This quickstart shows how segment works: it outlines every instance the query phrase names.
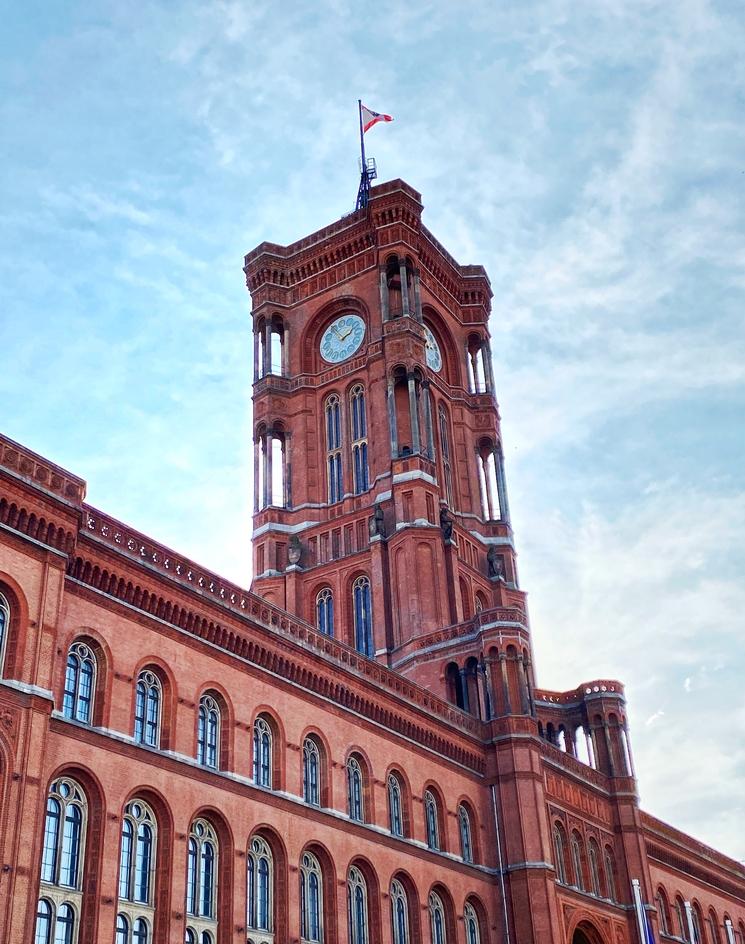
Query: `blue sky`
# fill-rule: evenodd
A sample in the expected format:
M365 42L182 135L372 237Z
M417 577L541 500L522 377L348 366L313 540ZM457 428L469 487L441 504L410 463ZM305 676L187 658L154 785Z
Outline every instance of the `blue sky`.
M745 435L745 58L745 18L741 4L703 0L507 0L503 2L381 2L365 9L346 0L305 3L30 1L5 11L1 41L0 321L3 361L0 382L4 432L87 479L90 502L240 583L250 580L250 308L241 270L243 254L263 239L289 243L352 210L356 187L356 98L397 118L367 135L382 178L402 177L423 193L426 223L460 262L486 264L493 284L493 346L522 583L528 589L541 685L561 689L598 677L625 681L644 808L741 859L745 859Z

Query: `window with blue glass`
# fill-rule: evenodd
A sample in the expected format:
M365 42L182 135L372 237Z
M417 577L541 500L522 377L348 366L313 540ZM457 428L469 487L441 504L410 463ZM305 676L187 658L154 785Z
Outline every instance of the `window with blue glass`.
M41 893L37 907L34 944L72 944L76 933L76 916L80 913L84 846L87 815L87 805L84 793L76 782L67 778L59 778L51 784L47 799L43 839L40 889ZM45 888L50 890L47 895L43 895Z
M349 944L370 944L369 937L368 902L367 887L364 876L358 868L353 866L349 870L347 879Z
M437 800L432 792L428 790L424 795L424 806L427 844L430 849L436 850L440 850L439 821L439 812Z
M357 756L351 755L347 762L348 800L348 808L350 818L358 822L364 822L364 786L362 768Z
M154 907L153 883L156 851L156 824L154 814L148 805L138 799L130 802L125 808L122 824L119 871L119 905L120 913L117 920L117 934L122 934L122 944L147 944L149 933L149 925L144 913L145 908L152 918Z
M465 806L462 803L458 808L458 817L462 858L465 862L470 863L474 862L473 853L472 831L470 814Z
M357 651L371 658L373 654L372 617L371 602L371 590L369 578L364 575L356 579L353 585L354 622L355 644Z
M307 852L302 855L300 874L301 922L301 938L302 944L323 944L323 896L322 873L319 861L313 853Z
M200 699L198 715L197 750L197 760L201 765L212 768L217 769L220 732L220 710L215 698L208 694L204 694Z
M389 813L390 829L392 834L396 836L403 837L404 833L403 820L402 791L401 783L397 774L391 773L388 778L388 793Z
M247 913L247 925L249 930L271 932L273 928L273 881L274 873L272 852L266 840L258 836L252 839L247 858L247 880L248 890Z
M442 900L436 892L431 892L429 896L429 904L431 935L432 944L448 944L447 939L445 917L445 912Z
M466 940L467 944L481 944L481 940L479 920L473 905L467 902L464 911L464 920L466 931Z
M334 503L340 501L344 496L343 481L341 403L338 395L333 394L327 398L325 406L327 453L328 496L329 502Z
M265 717L259 715L254 722L253 737L253 778L256 784L268 788L272 788L272 730Z
M393 940L394 944L409 944L409 926L408 903L406 893L404 888L400 881L394 879L391 884L390 897L391 901L393 936Z
M321 765L320 748L315 738L309 737L304 739L303 748L303 797L306 803L316 806L320 806L320 785Z
M134 737L137 743L157 747L159 742L161 695L161 683L157 676L151 671L143 671L138 678L136 688Z
M192 823L187 846L187 866L186 899L187 925L185 933L185 940L202 944L203 940L213 940L212 936L217 930L217 889L218 843L214 830L210 823L202 819L197 819Z
M334 635L334 606L333 593L329 587L323 589L317 594L316 603L316 624L319 632L330 637Z
M367 425L366 416L365 393L363 385L359 384L353 387L350 393L350 401L352 452L352 462L355 494L359 494L368 490L369 486L368 455Z
M5 646L7 637L9 632L10 620L10 607L8 602L4 595L0 592L0 676L2 673L4 662Z
M72 645L69 651L66 668L62 710L65 717L74 720L87 724L91 724L95 684L96 666L94 654L88 646L80 641Z

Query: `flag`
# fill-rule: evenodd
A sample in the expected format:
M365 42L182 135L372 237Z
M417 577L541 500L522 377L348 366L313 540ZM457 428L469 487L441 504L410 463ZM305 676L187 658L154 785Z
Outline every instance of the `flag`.
M376 112L361 103L361 109L362 127L363 133L368 131L372 126L379 122L390 122L394 120L391 115Z

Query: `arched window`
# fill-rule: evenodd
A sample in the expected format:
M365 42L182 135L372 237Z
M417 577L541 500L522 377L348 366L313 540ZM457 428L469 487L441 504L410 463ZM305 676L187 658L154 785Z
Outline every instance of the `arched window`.
M693 930L693 934L694 944L704 944L704 940L702 932L702 919L699 907L697 904L693 904L691 908L691 915Z
M200 944L204 941L213 941L212 934L217 931L216 909L217 887L218 845L214 830L206 820L198 819L192 823L188 841L187 857L186 907L187 918L186 941L191 931L192 940Z
M336 394L332 394L327 398L325 407L327 452L328 499L331 504L339 501L344 497L342 462L342 430L340 397Z
M591 839L588 846L588 856L590 876L590 892L597 897L602 897L599 863L599 854L597 844Z
M4 595L0 592L0 674L1 676L4 663L5 643L9 632L10 622L10 607L8 602Z
M359 761L356 756L352 755L347 762L348 800L349 817L358 822L364 822L364 790L362 769Z
M466 932L466 944L480 944L481 937L478 917L474 908L471 904L467 902L464 909L464 920Z
M354 491L356 495L368 491L369 485L367 428L364 386L357 384L352 389L350 393L351 430L352 446L352 463L354 478Z
M446 926L444 906L440 897L436 892L431 892L429 896L429 905L431 936L432 944L447 944Z
M250 930L272 932L274 870L272 853L268 843L261 837L257 836L252 839L247 857L248 883L247 923Z
M440 404L438 411L438 417L441 453L443 468L446 501L449 508L454 508L454 499L452 473L452 468L447 415L444 405Z
M682 898L678 897L675 902L675 906L678 928L678 932L682 940L690 943L690 937L688 929L688 924L686 915L684 902Z
M672 926L668 902L664 889L660 887L657 892L656 899L657 909L660 928L661 933L668 935L672 932Z
M119 904L120 912L117 917L117 933L116 944L147 944L149 936L149 926L141 906L147 907L151 917L154 904L153 886L156 846L156 827L154 814L145 803L137 799L130 802L125 808L122 824L119 875Z
M368 903L367 886L364 877L359 869L353 866L349 870L347 878L348 902L349 944L370 944L369 937Z
M320 783L321 763L319 746L315 739L308 737L303 741L303 797L306 803L315 806L320 806Z
M51 934L53 915L53 908L50 902L45 899L40 899L37 906L36 922L34 944L51 944Z
M405 890L400 881L394 879L391 884L390 894L393 934L393 944L409 944L410 939L409 934L409 925L408 902Z
M272 780L272 732L269 724L264 717L260 716L254 721L253 740L253 779L257 785L269 788L273 787Z
M370 658L373 654L371 595L370 582L368 576L359 576L353 584L355 646L356 650Z
M322 873L320 865L316 857L311 853L305 852L302 857L300 873L301 911L301 941L305 944L323 944L323 894Z
M716 913L714 909L710 909L708 918L711 931L711 936L713 944L721 944L721 936L719 932L720 925Z
M152 671L143 671L138 677L136 689L135 718L134 736L136 743L157 747L159 743L160 713L161 697L161 684L157 676Z
M615 874L614 857L611 848L606 845L604 853L604 865L606 897L612 901L616 901Z
M318 594L316 600L316 617L317 627L320 633L329 636L334 636L334 608L333 593L329 587L322 589Z
M582 865L582 859L580 845L580 840L577 834L573 834L570 843L573 870L574 872L574 884L577 888L584 889L584 881Z
M289 479L289 435L279 423L268 428L263 424L256 429L254 443L254 474L255 478L254 501L254 510L258 511L268 506L291 507L291 485Z
M37 906L35 944L72 944L76 932L75 919L82 903L81 899L83 860L87 814L87 806L84 794L76 781L61 777L52 783L49 789L45 818L41 872L41 895ZM65 891L51 893L49 898L43 896L44 888L56 887Z
M509 520L503 455L501 445L489 439L482 439L479 443L476 451L478 472L480 485L483 517L487 520Z
M88 646L80 641L72 645L69 651L67 662L63 700L63 713L66 718L75 720L87 724L92 722L93 699L95 687L96 664L94 654Z
M471 864L474 860L473 851L472 832L471 819L467 808L461 804L458 808L458 817L462 858L466 862Z
M424 793L424 804L427 846L431 849L436 850L440 849L438 806L437 801L433 793L429 790Z
M218 764L218 753L220 734L220 709L215 699L209 693L200 697L198 719L197 759L201 765L217 770Z
M558 881L563 884L567 884L566 859L565 843L563 833L557 824L553 829L554 854L555 862L556 876Z
M388 778L388 798L390 827L391 833L395 836L403 837L404 835L402 792L401 782L395 773L391 773Z

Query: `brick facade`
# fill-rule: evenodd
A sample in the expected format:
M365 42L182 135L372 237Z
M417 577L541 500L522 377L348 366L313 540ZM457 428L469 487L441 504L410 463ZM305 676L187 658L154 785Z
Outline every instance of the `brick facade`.
M745 944L745 868L639 810L622 684L595 680L563 694L536 688L524 592L519 587L489 346L490 283L482 267L458 265L421 223L421 196L401 180L373 188L369 206L288 247L263 243L245 258L255 336L254 409L256 490L253 587L247 592L86 504L84 481L7 439L0 442L0 942L43 942L46 923L75 942L182 943L191 928L199 942L351 942L348 893L362 886L368 944L444 941L448 944L635 944L639 939L630 883L637 879L656 941L687 940L689 920L701 944ZM122 836L139 815L152 825L140 859L126 859ZM312 872L320 882L318 925L301 925L301 899L308 900ZM269 863L265 914L260 889L262 861ZM148 729L148 685L158 700ZM57 834L47 803L63 809Z

